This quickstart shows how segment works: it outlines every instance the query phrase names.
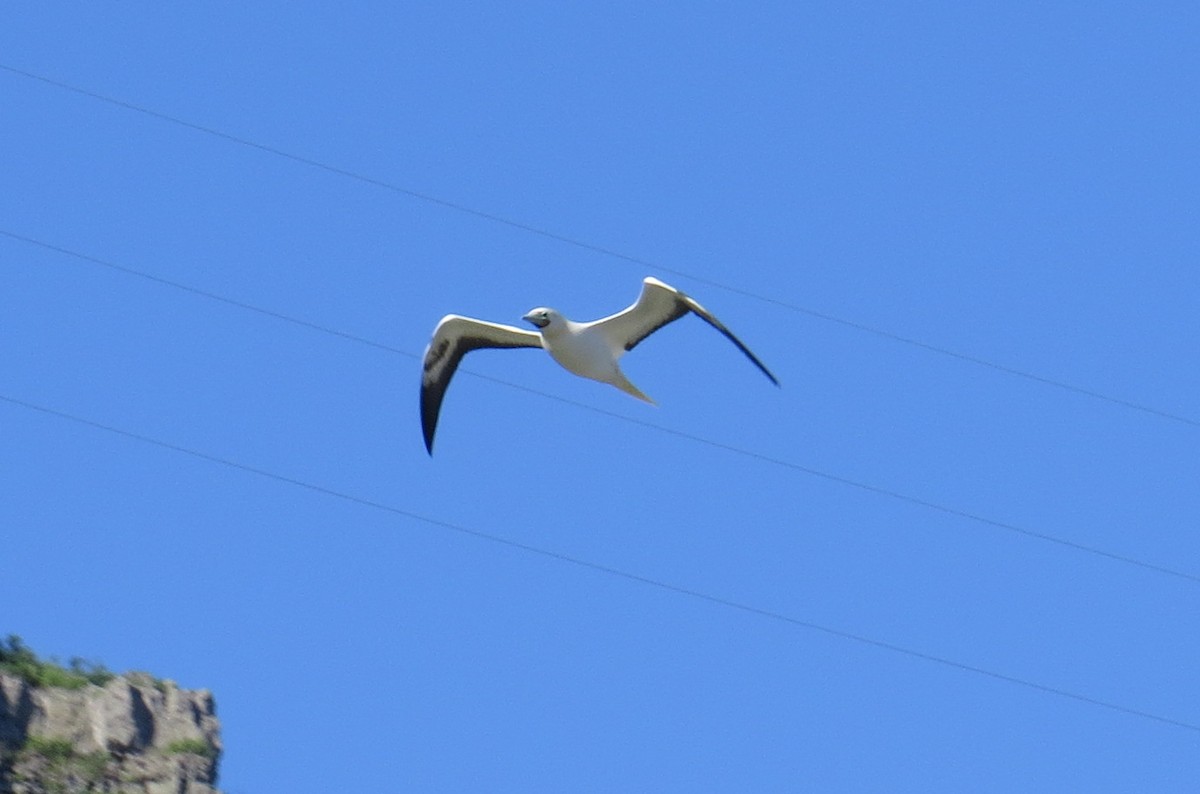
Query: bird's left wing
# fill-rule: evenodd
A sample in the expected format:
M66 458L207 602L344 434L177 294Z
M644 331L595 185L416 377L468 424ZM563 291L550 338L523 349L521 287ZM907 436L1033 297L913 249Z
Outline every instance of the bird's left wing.
M542 341L539 334L511 326L496 324L457 315L447 315L438 324L424 356L420 401L422 427L427 451L432 455L432 446L440 409L447 387L462 358L470 351L482 348L542 348Z
M615 356L630 350L655 331L689 313L694 313L719 331L739 348L769 379L778 386L778 380L757 357L730 330L705 308L688 295L652 277L644 278L642 293L635 303L622 311L588 324L603 334Z

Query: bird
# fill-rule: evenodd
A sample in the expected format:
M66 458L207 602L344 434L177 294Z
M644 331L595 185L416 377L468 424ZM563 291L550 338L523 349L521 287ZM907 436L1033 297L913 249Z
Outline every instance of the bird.
M656 403L626 378L619 366L619 359L660 328L691 313L696 315L722 333L777 387L780 382L754 353L709 311L685 293L653 277L645 277L638 300L620 312L589 322L574 322L552 308L535 307L521 318L534 327L534 331L453 314L447 315L440 320L424 353L420 400L422 428L427 452L432 456L434 437L442 403L448 386L463 357L471 351L487 348L542 348L560 365L573 374L611 385L636 398L651 404Z

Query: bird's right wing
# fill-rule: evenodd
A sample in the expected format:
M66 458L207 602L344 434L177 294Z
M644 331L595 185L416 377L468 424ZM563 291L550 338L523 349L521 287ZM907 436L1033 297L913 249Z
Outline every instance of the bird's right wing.
M438 324L424 356L420 401L422 427L427 451L432 455L432 446L440 409L447 387L461 360L468 352L482 348L542 348L542 340L539 334L511 326L491 323L457 315L447 315Z
M689 313L694 313L726 337L773 383L778 386L778 380L754 353L709 311L689 296L679 290L652 277L646 277L643 282L643 288L636 302L622 311L589 324L601 333L615 356L631 350L654 332Z

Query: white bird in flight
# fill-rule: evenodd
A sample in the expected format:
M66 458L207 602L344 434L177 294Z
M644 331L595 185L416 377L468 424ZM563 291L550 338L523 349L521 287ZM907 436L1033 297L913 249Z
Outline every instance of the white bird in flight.
M448 385L463 356L473 350L484 348L543 348L564 368L577 375L611 385L641 400L654 404L652 400L629 381L618 366L619 359L655 331L689 313L694 313L714 327L733 343L778 387L778 380L750 350L707 310L686 294L652 277L646 277L638 300L626 309L610 316L584 323L573 322L553 309L541 307L533 309L521 318L536 327L536 332L451 314L440 320L425 352L421 390L421 415L425 444L430 456L440 408Z

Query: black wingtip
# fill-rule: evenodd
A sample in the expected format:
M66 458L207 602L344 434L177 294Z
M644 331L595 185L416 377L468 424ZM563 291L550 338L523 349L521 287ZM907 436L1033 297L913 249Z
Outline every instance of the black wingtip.
M423 380L420 392L420 406L421 426L424 443L428 455L432 458L434 440L442 394L428 388Z
M780 382L758 357L735 335L709 311L692 298L676 288L664 284L679 295L689 310L717 330L736 346L776 387L781 388Z
M779 381L770 370L767 369L757 358L745 351L750 359L777 388L782 388Z
M431 424L429 417L428 407L426 401L426 392L422 390L421 400L422 406L422 431L425 448L429 456L432 457L433 445L436 428L436 416Z
M728 337L759 370L778 388L782 388L780 382L776 377L757 356L750 351L749 348L723 326L717 326L719 330Z
M781 384L776 376L755 356L752 360L763 372L775 386L781 388Z

